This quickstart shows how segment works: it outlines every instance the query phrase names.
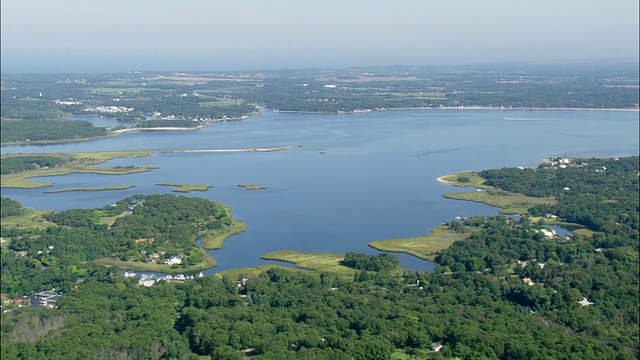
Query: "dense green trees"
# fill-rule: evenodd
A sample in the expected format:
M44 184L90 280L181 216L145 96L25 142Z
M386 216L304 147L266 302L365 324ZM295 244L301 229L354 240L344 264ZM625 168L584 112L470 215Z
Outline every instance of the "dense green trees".
M151 287L143 287L113 271L83 262L104 252L139 250L133 238L153 236L166 247L165 234L185 247L192 234L188 223L199 229L218 226L230 220L221 206L208 200L162 195L149 195L126 199L104 209L64 211L49 218L62 226L52 227L33 236L27 231L12 231L9 250L2 248L2 292L13 297L52 286L65 292L57 310L17 310L2 315L2 358L67 359L108 358L139 359L196 359L202 355L217 359L240 359L246 356L258 359L388 359L394 350L419 359L550 359L636 359L640 354L638 304L640 300L637 226L634 221L615 222L622 217L611 208L601 215L609 218L590 237L574 234L569 238L545 235L542 225L531 223L528 217L473 217L455 225L466 231L473 231L467 239L453 244L438 255L434 273L398 272L395 256L347 253L344 262L362 270L351 280L336 275L274 268L241 285L213 276L180 283L160 282ZM635 207L624 208L628 217L638 218L637 194L626 173L637 176L637 159L602 160L608 170L616 167L608 162L636 165L614 175L588 196L581 190L601 172L579 176L570 191L557 191L558 200L592 196L602 203L632 203ZM515 177L522 174L533 183L550 175L544 171L503 170L503 181L524 184ZM110 228L96 224L96 214L118 214L130 210ZM588 219L577 215L592 203L561 208L569 218ZM444 345L439 352L432 352L432 343ZM493 173L495 179L502 177L500 171Z
M370 255L361 253L347 252L344 259L341 264L348 267L359 270L372 271L379 271L390 270L398 266L399 262L398 258L388 253L384 253L377 255Z
M138 196L125 199L102 209L72 209L53 214L46 215L46 219L58 225L42 230L15 232L3 230L3 235L13 235L8 246L10 251L3 249L2 292L17 297L53 287L66 288L91 272L94 266L86 262L107 257L128 261L148 261L148 254L157 253L163 255L157 260L160 264L168 256L179 256L183 261L182 266L189 266L203 260L203 255L196 242L199 232L222 228L231 224L232 220L227 210L221 204L205 199L168 195ZM122 214L111 227L99 223L101 216L112 216Z
M0 197L0 218L4 218L10 216L14 216L19 215L24 213L24 209L20 203L9 198L4 197Z
M34 120L28 121L25 120L21 121L2 121L0 124L1 128L0 139L2 143L14 142L43 141L68 140L89 138L103 136L107 135L107 130L102 127L94 127L92 123L85 121L38 120Z
M44 155L40 156L8 156L3 158L0 164L0 174L7 174L16 173L24 171L55 167L65 163L68 161L61 157L55 156L49 156Z

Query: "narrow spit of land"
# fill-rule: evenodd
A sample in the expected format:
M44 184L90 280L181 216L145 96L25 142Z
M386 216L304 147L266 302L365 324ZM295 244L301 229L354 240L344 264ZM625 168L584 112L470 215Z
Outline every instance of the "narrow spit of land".
M185 150L153 150L73 153L47 154L14 154L2 156L2 162L6 159L40 155L50 157L56 157L64 160L62 164L51 168L42 166L25 171L21 171L14 173L2 174L0 184L1 188L19 188L28 189L51 186L53 182L34 181L29 178L66 175L73 173L90 173L104 175L124 175L150 171L158 167L146 166L95 166L110 160L121 158L146 157L156 153L223 153L246 152L269 152L289 150L295 148L291 146L283 146L285 147L263 148L219 149Z

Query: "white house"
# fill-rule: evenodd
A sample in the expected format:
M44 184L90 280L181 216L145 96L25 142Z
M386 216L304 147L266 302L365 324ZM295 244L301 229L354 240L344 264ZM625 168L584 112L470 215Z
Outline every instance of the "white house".
M176 256L173 256L169 259L165 259L165 263L171 265L178 265L182 264L182 260Z

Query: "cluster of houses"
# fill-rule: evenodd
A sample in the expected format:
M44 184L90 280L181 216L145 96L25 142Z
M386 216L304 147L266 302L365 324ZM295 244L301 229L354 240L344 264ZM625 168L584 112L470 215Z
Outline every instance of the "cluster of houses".
M188 280L192 280L196 278L202 277L205 275L201 272L196 275L187 275L179 274L174 276L169 274L167 275L157 276L154 274L145 274L139 275L132 272L124 272L124 276L130 278L137 277L139 276L138 285L149 287L159 281L176 282L180 282Z
M97 106L95 107L87 108L86 111L95 111L103 113L114 113L129 112L135 109L121 106Z
M162 252L154 252L156 253L149 254L147 257L147 261L151 263L158 263L161 259L164 264L173 265L181 265L183 262L181 258L177 256L172 256L168 258L164 259L163 260L164 253ZM140 253L144 255L146 254L146 250L141 250Z

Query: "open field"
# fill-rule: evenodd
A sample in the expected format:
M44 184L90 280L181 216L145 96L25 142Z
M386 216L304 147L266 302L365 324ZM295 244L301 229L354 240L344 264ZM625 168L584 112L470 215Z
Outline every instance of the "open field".
M14 227L21 228L35 228L44 229L54 224L43 219L42 216L49 213L54 212L51 210L42 210L26 209L25 213L21 215L7 217L2 219L1 223L3 227L14 228Z
M190 185L171 182L160 182L162 183L157 183L154 185L159 186L168 186L179 187L176 189L171 190L174 192L178 192L185 193L193 191L206 191L210 188L212 188L215 186L211 185Z
M47 193L58 193L62 192L81 191L101 191L120 190L124 190L129 189L134 187L134 185L123 185L121 186L109 186L94 188L68 188L52 190L45 190L42 192Z
M136 87L102 87L98 88L92 88L93 91L101 93L138 93L144 91L160 91L162 90L158 88Z
M224 241L231 236L243 232L246 228L246 224L241 221L234 220L231 226L228 228L217 231L208 231L203 237L201 245L203 249L210 250L214 250L222 248Z
M322 253L304 253L291 250L281 250L279 251L271 252L264 255L260 258L267 260L271 260L282 261L292 263L300 268L333 273L344 275L352 275L358 271L345 266L339 265L340 261L344 260L344 254Z
M438 252L448 247L454 242L466 239L474 229L470 227L466 233L456 233L448 230L442 224L432 230L431 234L416 237L389 239L370 242L368 245L380 251L407 253L420 258L433 261Z

